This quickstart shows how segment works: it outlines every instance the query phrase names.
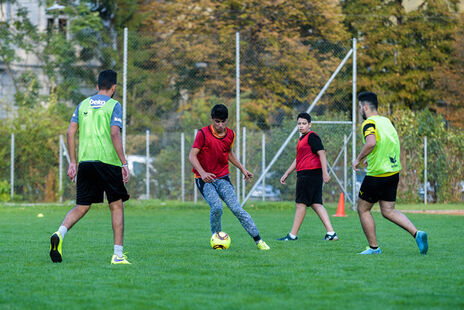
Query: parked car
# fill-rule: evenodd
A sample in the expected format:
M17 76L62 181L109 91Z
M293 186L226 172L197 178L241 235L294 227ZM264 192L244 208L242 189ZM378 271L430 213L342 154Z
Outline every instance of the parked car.
M145 176L146 170L146 156L140 155L127 155L127 159L129 171L132 176ZM156 169L152 166L153 162L153 158L149 158L149 165L150 173L156 173Z
M264 196L265 200L274 201L280 201L281 199L281 194L280 190L275 188L271 185L265 185L265 187ZM262 199L263 195L263 189L262 184L258 184L256 188L252 193L250 197L251 199L258 200Z

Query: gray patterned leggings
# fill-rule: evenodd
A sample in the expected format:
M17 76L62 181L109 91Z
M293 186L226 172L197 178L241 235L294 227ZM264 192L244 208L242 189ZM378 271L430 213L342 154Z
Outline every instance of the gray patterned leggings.
M257 237L259 234L258 230L252 218L240 205L233 187L228 176L223 178L217 179L213 182L207 183L200 178L195 179L195 183L211 209L210 212L210 221L212 234L221 231L221 218L223 211L223 204L221 200L222 199L237 218L241 224L251 237Z

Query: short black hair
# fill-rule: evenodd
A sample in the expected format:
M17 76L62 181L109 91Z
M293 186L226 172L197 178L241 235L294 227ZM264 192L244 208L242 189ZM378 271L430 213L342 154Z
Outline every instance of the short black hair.
M378 101L377 96L375 93L365 91L367 92L362 92L358 94L358 101L361 102L367 103L371 109L375 109L376 111L378 108Z
M222 104L218 104L214 106L211 111L211 118L214 119L224 120L228 119L228 110L226 106Z
M309 122L307 123L311 123L311 117L309 113L303 112L301 113L299 113L297 117L297 121L300 118L306 119Z
M109 90L113 85L117 84L117 73L114 71L110 69L106 70L104 70L100 72L98 76L98 80L97 84L99 89L102 90Z

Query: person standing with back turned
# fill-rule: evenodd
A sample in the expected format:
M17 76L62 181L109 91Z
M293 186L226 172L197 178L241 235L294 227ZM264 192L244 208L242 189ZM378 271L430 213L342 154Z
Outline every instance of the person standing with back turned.
M357 209L363 229L370 247L358 254L381 254L382 252L377 242L375 228L375 223L371 211L374 204L379 201L381 213L387 219L409 232L415 239L421 254L426 254L428 250L427 233L417 230L413 223L401 212L395 209L396 196L399 179L399 173L402 168L400 161L400 144L396 129L388 118L378 115L378 105L377 94L370 92L363 92L358 95L359 109L364 121L361 126L364 145L361 151L353 163L353 169L357 170L363 161L367 161L367 173L360 188Z
M103 70L98 77L97 94L82 101L76 109L72 117L67 133L67 140L70 164L67 174L71 180L75 181L77 173L76 206L68 212L57 232L53 233L51 237L50 255L52 262L62 262L62 245L65 235L88 211L92 203L103 203L103 194L105 191L111 212L114 241L114 254L111 260L111 264L130 264L123 253L124 215L124 207L123 202L130 199L124 184L128 182L130 177L128 168L123 149L120 132L122 125L122 112L121 105L111 97L114 97L117 80L117 73L112 70ZM79 164L77 170L75 152L75 134L79 129Z

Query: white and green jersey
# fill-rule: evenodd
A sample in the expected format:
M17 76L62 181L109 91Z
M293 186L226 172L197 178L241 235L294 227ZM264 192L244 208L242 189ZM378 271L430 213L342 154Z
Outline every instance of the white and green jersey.
M372 151L367 157L367 176L387 176L392 175L398 172L402 169L400 161L400 144L397 132L390 120L382 116L376 115L370 117L362 123L362 131L363 143L365 143L365 139L369 134L374 134L376 139L376 145Z
M122 127L121 116L121 106L117 101L103 95L96 95L86 99L79 104L71 120L79 124L79 162L90 161L97 161L116 166L121 166L121 162L114 148L111 138L111 126L117 126Z

